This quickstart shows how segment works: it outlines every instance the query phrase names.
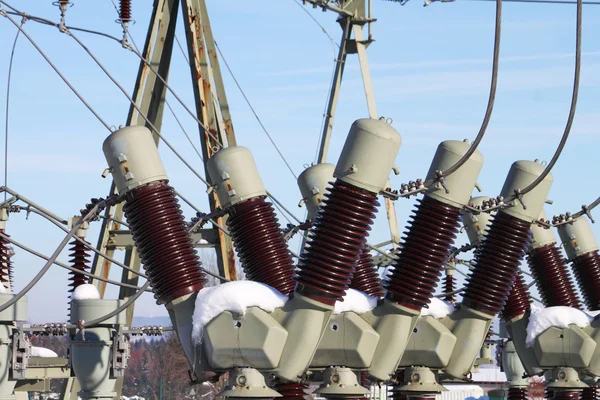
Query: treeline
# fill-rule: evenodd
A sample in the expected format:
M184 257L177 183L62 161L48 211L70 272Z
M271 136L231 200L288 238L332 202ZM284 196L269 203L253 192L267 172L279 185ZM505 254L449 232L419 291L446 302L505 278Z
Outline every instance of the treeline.
M221 383L204 383L191 386L188 372L189 368L187 360L177 337L172 333L166 333L163 337L150 339L142 337L132 342L131 355L123 384L122 395L127 397L140 396L147 400L159 400L200 399L207 400L214 399L216 394L221 391ZM48 348L56 352L59 356L66 357L68 342L66 337L46 336L37 336L32 338L32 345ZM63 384L62 380L52 380L52 392L59 393Z

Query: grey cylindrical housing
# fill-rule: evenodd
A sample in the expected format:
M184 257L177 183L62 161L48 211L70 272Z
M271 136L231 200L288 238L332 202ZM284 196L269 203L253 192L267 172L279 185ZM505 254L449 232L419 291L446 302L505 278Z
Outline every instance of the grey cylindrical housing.
M248 199L261 196L266 196L266 191L257 169L255 162L249 149L241 146L230 146L232 147L223 148L213 155L207 162L207 169L220 201L223 208L226 208Z
M516 199L514 206L501 210L505 213L524 221L531 222L537 220L549 193L553 180L552 175L549 173L536 187L529 192L523 195L523 201L527 208L526 210ZM545 170L544 166L537 162L524 160L514 162L510 170L501 192L501 195L506 199L512 197L517 189L521 190L526 188L530 184Z
M565 248L568 260L570 261L577 257L599 249L589 223L585 217L581 217L576 219L571 223L559 226L557 229L561 240Z
M168 180L168 178L152 135L149 129L143 126L129 126L115 131L103 142L103 150L118 191L122 195L135 188L155 181Z
M552 229L547 229L542 226L538 225L537 223L533 223L531 227L532 233L532 242L530 248L535 249L540 248L557 242L556 237ZM547 215L543 209L539 216L538 220L543 219L545 222L547 219Z
M320 164L312 165L303 171L298 177L297 183L303 197L303 201L307 208L309 220L313 220L316 215L326 189L330 181L334 180L333 176L335 165L327 163L322 163Z
M427 192L428 196L446 204L459 208L467 204L477 180L483 164L483 155L476 149L466 162L457 170L449 176L444 178L444 183L449 192L439 183L430 186ZM466 141L449 140L443 142L439 145L427 175L426 181L436 180L437 176L436 171L445 171L456 163L470 148L470 144Z
M354 186L364 189L373 193L378 193L384 190L390 173L401 144L401 136L394 128L382 120L365 118L356 120L352 125L334 172L334 177Z
M482 211L477 215L469 211L463 211L463 216L462 220L470 242L472 244L482 240L489 222L493 215ZM467 203L473 207L481 206L485 200L489 200L489 197L483 196L478 196L470 199Z

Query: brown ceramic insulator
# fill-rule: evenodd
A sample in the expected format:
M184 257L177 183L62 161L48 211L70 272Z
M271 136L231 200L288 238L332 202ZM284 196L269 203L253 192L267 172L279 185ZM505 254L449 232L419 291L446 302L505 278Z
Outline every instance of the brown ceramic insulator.
M13 264L11 260L11 255L10 242L4 238L0 237L0 281L7 290L10 284L11 291L14 287L13 282ZM5 229L0 229L0 233L8 237L11 237L3 230Z
M584 388L582 392L581 399L582 400L599 400L600 398L600 387L597 385L593 384L589 386L591 387Z
M581 303L575 289L566 267L566 261L562 255L558 246L554 243L535 249L530 250L528 254L528 263L545 307L562 306L577 308L581 309Z
M78 240L73 240L70 244L70 266L79 271L87 272L90 268L90 251L86 245ZM89 277L78 272L70 271L69 274L69 293L74 292L76 288L89 282ZM90 244L87 241L85 243Z
M576 257L572 262L572 268L587 307L590 310L600 310L600 255L598 251L594 251Z
M294 265L284 237L277 219L273 205L266 201L264 197L256 197L236 204L229 209L228 225L234 245L248 280L263 283L270 286L287 295L293 291L295 284L293 277Z
M360 371L360 384L365 388L370 389L371 385L371 381L369 377L369 373L366 371Z
M499 211L488 228L485 239L475 253L475 266L469 277L463 296L463 304L473 309L479 310L493 316L503 309L517 274L518 268L530 241L530 223L521 220Z
M508 389L508 391L507 400L526 400L528 399L527 390L526 388L514 388L512 387Z
M511 289L504 308L501 313L502 319L506 321L509 321L521 315L524 315L530 308L531 300L527 286L524 280L522 272L519 270L513 286Z
M131 21L131 0L120 0L119 8L120 20L123 22L127 22Z
M448 302L453 303L455 302L455 295L456 294L452 293L455 289L455 284L456 278L452 275L450 275L446 274L444 278L444 283L443 292L447 294L444 298L444 300Z
M201 290L205 281L205 275L192 241L189 236L182 212L175 196L174 189L164 182L160 181L136 188L128 192L124 209L137 248L154 292L158 304L164 304L181 297Z
M307 297L325 304L333 306L338 299L343 301L343 297L351 282L356 265L362 252L376 211L379 205L376 194L345 183L338 179L328 188L321 206L308 235L307 245L298 263L298 271L295 277L297 283L296 292Z
M552 393L552 397L550 397L554 400L579 400L581 395L581 392L575 391L568 391L552 392L548 391L548 393Z
M368 295L376 297L383 297L384 291L379 274L375 265L371 254L369 248L365 246L356 265L353 277L350 284L350 288L361 291Z
M277 399L284 400L301 400L306 398L305 390L309 389L307 385L299 383L279 383L274 386L274 390L275 390L283 396Z
M402 248L397 251L396 258L392 263L393 271L388 275L385 284L388 299L406 307L419 311L429 303L450 252L460 224L460 210L425 195L419 202L412 216L412 220L407 227L408 231L404 233Z

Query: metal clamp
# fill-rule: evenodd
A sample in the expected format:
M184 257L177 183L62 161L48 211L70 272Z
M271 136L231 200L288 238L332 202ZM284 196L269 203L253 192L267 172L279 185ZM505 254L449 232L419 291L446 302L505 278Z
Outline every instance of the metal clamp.
M14 331L12 338L12 360L11 367L12 379L24 379L29 360L31 356L31 344L29 340L29 337L23 330L19 329Z
M127 334L120 331L114 334L113 338L112 351L112 355L111 372L113 377L120 377L124 376L130 356L130 338L128 334Z

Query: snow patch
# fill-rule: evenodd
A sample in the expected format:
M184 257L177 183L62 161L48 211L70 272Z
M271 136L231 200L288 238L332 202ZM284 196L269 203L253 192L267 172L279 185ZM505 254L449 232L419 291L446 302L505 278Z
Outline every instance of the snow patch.
M5 284L0 283L0 294L4 294L9 292L8 291L4 285Z
M31 356L34 357L58 357L57 353L49 349L42 347L31 346Z
M275 289L267 285L251 281L235 281L222 284L218 286L204 288L198 294L195 304L195 309L193 319L193 325L192 338L195 344L201 343L203 329L210 321L224 311L228 311L238 313L244 315L249 307L258 307L267 312L271 312L285 304L288 298Z
M428 305L428 308L424 307L421 311L421 316L431 316L437 319L443 318L457 310L454 305L450 303L440 299L436 297L433 297Z
M594 310L592 311L586 311L586 313L590 316L595 318L596 317L599 315L600 315L600 310Z
M581 328L588 326L593 318L589 314L575 308L562 306L548 307L549 308L538 307L532 304L530 318L527 329L526 346L533 347L536 338L550 327L565 328L572 324L574 324Z
M72 300L99 299L100 299L99 293L95 285L91 284L85 284L78 286L72 294L71 297Z
M334 308L334 314L340 314L344 312L354 312L358 314L362 314L372 310L377 306L378 298L365 294L364 292L353 289L348 289L344 297L344 301L337 301Z

